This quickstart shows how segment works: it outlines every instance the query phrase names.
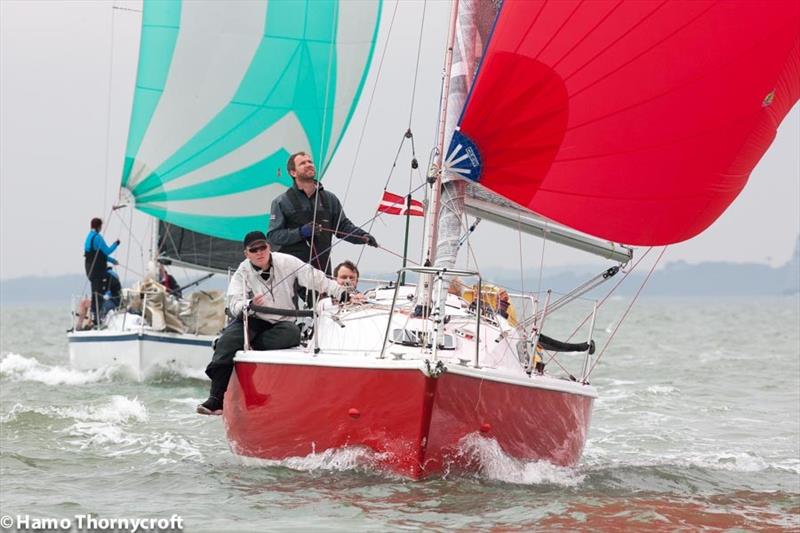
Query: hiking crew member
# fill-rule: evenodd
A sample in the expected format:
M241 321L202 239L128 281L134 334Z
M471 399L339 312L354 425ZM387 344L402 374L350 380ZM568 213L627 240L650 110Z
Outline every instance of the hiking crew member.
M111 255L120 244L119 238L109 247L101 235L102 223L101 218L93 218L90 223L91 228L85 240L84 247L85 271L91 286L91 305L93 321L98 325L101 315L100 311L105 290L108 263L119 264Z
M286 310L294 309L294 282L304 287L329 294L342 300L363 301L363 295L357 294L349 295L346 287L326 277L324 272L311 267L295 257L281 253L272 253L263 231L255 231L247 234L244 240L244 254L246 258L239 266L232 277L226 293L226 305L231 316L236 317L226 328L216 343L212 360L205 372L212 380L209 397L204 403L197 406L197 413L209 415L222 413L223 399L234 365L233 359L237 351L244 349L244 313L248 313L248 337L253 348L259 350L283 349L298 346L300 342L300 330L293 317L255 312L249 309L250 305Z

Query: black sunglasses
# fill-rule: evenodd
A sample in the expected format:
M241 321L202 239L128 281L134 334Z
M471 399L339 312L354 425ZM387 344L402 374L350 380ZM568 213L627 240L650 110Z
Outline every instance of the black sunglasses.
M267 245L266 244L262 244L262 245L255 246L247 249L251 253L258 253L263 251L267 249Z

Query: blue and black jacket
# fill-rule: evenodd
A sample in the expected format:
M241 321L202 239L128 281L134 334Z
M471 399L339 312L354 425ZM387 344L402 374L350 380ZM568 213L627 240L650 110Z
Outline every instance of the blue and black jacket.
M87 277L91 279L95 277L101 278L105 276L109 261L111 264L118 264L117 260L110 256L115 251L118 246L116 242L110 246L108 246L102 236L96 230L92 229L87 236L84 245L85 268Z

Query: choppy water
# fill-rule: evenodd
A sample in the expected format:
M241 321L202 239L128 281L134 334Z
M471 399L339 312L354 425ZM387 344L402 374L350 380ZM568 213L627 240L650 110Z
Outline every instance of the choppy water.
M0 509L3 515L60 518L90 513L103 518L165 518L180 514L186 531L326 530L331 531L434 530L666 530L747 531L800 529L800 298L793 296L756 300L640 300L592 377L600 393L581 465L570 470L541 463L520 463L505 456L491 441L473 440L464 449L481 460L482 473L420 482L404 481L369 469L370 455L359 448L298 459L269 467L244 466L229 453L220 418L194 415L193 407L206 396L207 384L191 377L165 374L140 384L113 368L83 373L69 369L65 331L68 320L63 310L2 308L0 359ZM609 335L624 302L616 302L598 323L598 339Z

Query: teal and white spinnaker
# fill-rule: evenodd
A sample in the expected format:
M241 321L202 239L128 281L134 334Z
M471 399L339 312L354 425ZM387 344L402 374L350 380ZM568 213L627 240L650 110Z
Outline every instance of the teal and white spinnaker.
M137 81L121 186L135 198L137 208L162 220L210 236L239 241L247 231L267 228L271 200L292 183L284 167L289 154L301 150L311 153L323 174L342 138L363 87L374 48L381 8L380 0L339 1L333 0L247 0L211 1L145 0Z

